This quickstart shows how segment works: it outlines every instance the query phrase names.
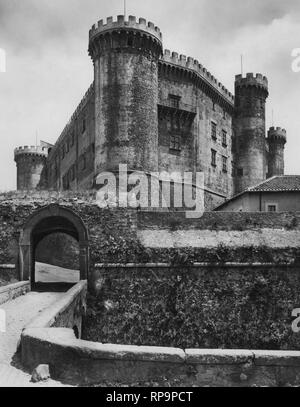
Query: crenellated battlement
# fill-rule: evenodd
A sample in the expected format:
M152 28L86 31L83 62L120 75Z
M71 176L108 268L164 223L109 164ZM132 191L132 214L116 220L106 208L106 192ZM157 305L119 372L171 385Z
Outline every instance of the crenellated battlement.
M262 75L263 74L257 73L254 77L254 73L247 73L245 78L240 74L235 76L235 87L237 88L254 86L260 88L264 90L268 93L268 81L267 77Z
M15 158L22 155L34 155L46 157L48 156L48 148L39 146L23 146L16 148L14 151Z
M94 82L93 82L88 89L77 107L75 111L72 115L69 121L66 126L66 128L76 119L78 115L82 110L85 105L94 91Z
M284 128L278 127L271 127L268 132L268 140L286 142L287 140L286 131Z
M94 82L93 82L88 89L74 112L68 122L65 126L59 137L52 150L52 154L51 155L56 151L61 142L64 138L66 134L68 134L70 127L74 123L76 119L82 111L84 107L94 92Z
M129 16L127 21L124 15L118 15L116 21L113 20L113 17L108 17L105 24L103 20L99 20L97 24L93 25L89 33L89 38L91 39L96 36L103 33L108 31L112 31L121 29L125 29L142 31L156 38L160 41L162 41L162 34L159 28L155 24L151 22L147 22L146 19L142 18L137 19L137 17L133 16Z
M161 59L162 62L175 65L185 69L193 71L215 88L218 92L222 94L230 103L234 103L234 96L231 92L227 90L225 86L220 82L204 67L195 59L191 57L180 54L176 52L171 52L170 50L166 49L162 58Z

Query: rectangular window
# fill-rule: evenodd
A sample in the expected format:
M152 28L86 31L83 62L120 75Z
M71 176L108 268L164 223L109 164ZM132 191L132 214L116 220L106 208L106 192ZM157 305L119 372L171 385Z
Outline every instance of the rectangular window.
M222 157L222 169L223 173L227 173L227 157L223 156Z
M85 117L82 121L82 135L86 130L86 120Z
M170 135L170 149L173 150L180 151L181 149L181 135L177 133L173 133L173 131Z
M67 139L65 145L65 147L66 155L69 151L69 139Z
M223 147L227 147L227 132L224 130L222 130L222 145Z
M74 146L75 138L74 130L71 135L70 142L70 146L73 147Z
M216 151L212 149L211 152L211 165L214 167L216 167Z
M65 174L63 177L63 188L64 190L68 190L69 188L69 181L68 174Z
M86 156L84 153L82 156L82 170L85 170L86 168L87 163L86 162Z
M217 140L217 127L216 123L212 122L211 123L211 136L213 140Z
M75 177L74 165L70 167L69 172L69 178L71 182L74 181Z
M170 106L175 108L179 109L179 106L181 97L179 96L169 94L169 96Z
M277 212L277 204L267 204L267 212Z

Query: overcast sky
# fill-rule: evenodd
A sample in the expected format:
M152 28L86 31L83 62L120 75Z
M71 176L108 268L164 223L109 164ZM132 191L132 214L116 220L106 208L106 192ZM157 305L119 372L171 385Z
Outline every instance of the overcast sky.
M92 63L87 53L89 28L100 19L123 14L123 0L0 0L0 47L7 52L7 73L0 73L0 133L1 137L0 160L0 190L11 190L16 188L16 171L12 152L16 146L35 144L36 131L39 139L54 143L93 79ZM127 0L127 13L153 21L162 30L164 48L191 56L198 60L232 92L234 87L234 75L240 73L240 55L244 54L244 71L264 73L269 78L270 95L267 105L267 126L272 126L272 108L274 111L274 125L287 128L288 142L286 149L286 174L300 174L300 135L299 131L300 73L294 73L291 68L292 60L291 53L293 48L300 48L300 0Z

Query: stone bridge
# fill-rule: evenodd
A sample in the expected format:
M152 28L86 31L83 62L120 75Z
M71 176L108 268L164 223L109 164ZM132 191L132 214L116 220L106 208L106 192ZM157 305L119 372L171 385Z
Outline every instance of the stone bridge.
M87 285L86 281L81 281L66 293L58 292L38 292L30 291L30 282L22 282L8 285L0 288L0 308L5 318L2 331L0 331L0 387L10 387L18 386L25 387L42 385L31 383L31 375L32 369L24 370L24 365L22 362L22 356L26 360L34 356L27 349L26 344L21 346L21 339L22 335L26 337L27 332L33 333L35 337L44 332L48 332L49 328L54 329L56 338L66 333L68 337L78 338L81 336L82 318L86 310L86 292ZM51 380L46 383L47 386L61 386L60 383ZM60 330L59 327L65 328Z

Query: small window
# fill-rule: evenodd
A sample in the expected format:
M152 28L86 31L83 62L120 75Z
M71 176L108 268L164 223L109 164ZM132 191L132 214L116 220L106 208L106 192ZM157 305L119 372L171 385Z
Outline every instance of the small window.
M173 150L180 151L181 149L181 135L177 133L171 133L170 136L170 149Z
M67 139L65 145L65 147L66 155L69 151L69 139Z
M211 152L211 165L214 167L216 167L216 151L212 149Z
M238 168L237 171L237 175L239 176L243 176L244 175L243 168Z
M216 123L212 122L211 123L211 136L213 140L217 140L217 127Z
M69 178L71 182L74 181L74 166L71 166L71 167L69 171Z
M224 130L222 130L222 145L223 147L227 147L227 132Z
M267 204L267 212L277 212L277 204Z
M173 107L179 109L179 106L181 97L179 96L169 94L169 98L171 107Z
M70 138L70 146L73 147L74 145L75 140L75 136L74 131L73 131Z
M68 174L65 174L63 177L63 188L64 190L68 190L70 187L69 183L69 179Z
M212 107L213 111L216 111L216 105L214 101Z
M227 157L223 156L222 157L222 169L223 173L227 173Z
M82 170L85 170L86 168L87 163L86 162L86 156L84 153L82 156Z
M82 132L83 134L86 130L86 121L85 117L82 121Z

